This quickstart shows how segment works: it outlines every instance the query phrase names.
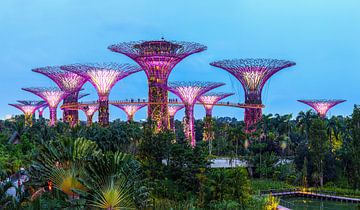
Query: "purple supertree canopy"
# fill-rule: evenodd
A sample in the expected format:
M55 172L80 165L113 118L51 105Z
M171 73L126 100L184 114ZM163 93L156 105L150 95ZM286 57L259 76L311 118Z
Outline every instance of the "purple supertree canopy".
M40 97L47 102L48 106L52 108L56 108L62 99L68 95L70 93L68 92L60 90L62 89L56 88L38 88L34 87L36 88L21 88L24 90L32 93Z
M338 100L334 99L330 100L324 99L318 99L316 100L297 100L300 102L308 105L314 109L315 109L318 114L323 118L326 116L327 111L336 105L340 103L342 103L346 101L347 100Z
M203 82L199 81L189 82L179 81L181 82L169 82L168 90L172 92L178 96L183 102L185 106L188 105L194 105L200 96L214 88L224 85L225 85L225 83L215 82Z
M185 107L184 130L185 135L190 141L191 146L194 147L196 143L195 137L194 122L194 115L193 111L194 105L200 96L209 91L220 86L224 85L224 83L214 82L201 82L198 81L194 82L169 82L168 90L172 92L178 96L183 102Z
M184 108L184 105L168 105L168 113L170 117L174 117L176 113L180 110Z
M207 115L211 115L211 112L214 105L221 100L232 95L234 95L234 93L229 93L215 92L212 92L204 94L199 97L198 101L204 105L206 112Z
M48 67L37 68L32 70L32 71L43 74L44 75L48 77L56 83L61 90L69 92L79 91L86 81L86 78L74 73L67 71L62 70L59 66L46 66Z
M25 115L30 115L34 114L37 109L42 105L40 104L9 104L9 105L17 108L22 111Z
M87 79L96 89L100 97L107 97L112 87L120 80L131 74L138 72L142 70L140 67L133 65L127 64L105 63L99 64L93 63L95 64L79 64L67 65L61 66L61 69L72 72L81 76Z
M232 60L224 60L210 63L210 65L223 69L227 71L237 78L241 83L244 89L246 97L245 102L248 103L252 103L256 104L261 103L261 93L262 89L266 82L272 75L281 70L288 67L295 65L297 63L291 61L271 59L234 59Z
M18 100L16 101L24 105L25 105L40 106L38 107L46 105L46 102L45 101L41 101L27 100Z
M207 49L207 47L203 45L197 43L189 42L169 41L161 40L155 40L153 41L141 41L125 42L117 44L112 45L108 47L111 51L123 54L135 60L138 64L144 68L144 70L149 78L154 76L158 79L165 80L167 81L167 79L171 71L176 64L189 55L203 51Z
M111 104L119 108L125 112L127 116L128 120L128 121L132 121L134 116L137 111L146 106L148 106L145 104Z

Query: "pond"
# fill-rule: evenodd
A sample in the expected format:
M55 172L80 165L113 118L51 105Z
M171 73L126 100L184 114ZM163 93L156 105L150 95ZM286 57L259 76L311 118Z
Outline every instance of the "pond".
M337 201L323 200L313 198L299 197L282 197L281 200L280 205L282 205L285 207L290 208L294 210L356 210L360 209L358 206L360 206L360 204L352 203L341 202Z

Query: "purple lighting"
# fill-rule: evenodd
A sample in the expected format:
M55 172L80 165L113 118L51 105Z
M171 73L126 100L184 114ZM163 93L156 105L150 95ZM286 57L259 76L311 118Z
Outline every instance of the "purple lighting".
M174 120L175 115L177 112L185 107L184 105L168 105L168 109L169 119L170 129L174 131L175 131L175 127Z
M87 118L87 126L89 126L89 128L92 124L92 119L95 112L99 109L99 105L97 104L89 104L85 106L81 106L80 108L85 114Z
M61 69L72 72L81 76L85 78L94 86L98 93L99 99L99 121L100 125L104 126L108 126L109 122L109 112L108 97L111 90L114 85L120 80L134 73L138 72L142 70L140 67L133 65L127 64L106 63L102 64L78 64L61 66Z
M71 92L64 100L63 104L69 103L73 103L78 101L78 95L81 88L87 80L83 77L71 72L65 71L61 69L57 66L48 66L46 67L38 68L31 70L44 75L48 77L56 83L60 89L67 92ZM69 123L71 127L75 126L78 121L78 110L64 110L63 115L63 121Z
M128 122L134 121L133 120L134 116L137 111L146 106L146 104L111 104L121 109L126 113Z
M149 89L148 96L149 100L148 113L148 117L157 124L157 131L169 129L168 120L168 97L167 88L168 78L173 68L182 60L191 54L198 53L207 49L207 47L197 43L158 40L154 41L146 41L128 42L112 45L108 47L111 51L123 54L129 57L139 64L144 70L147 76Z
M33 125L32 118L35 112L39 107L43 106L45 102L43 101L27 101L21 100L23 101L17 101L22 104L8 104L20 110L24 113L25 119L25 126L31 126Z
M56 110L58 105L62 99L68 96L69 92L67 92L63 91L58 88L21 88L24 90L32 93L40 97L44 100L46 101L49 106L50 114L50 126L54 126L56 123Z
M226 70L238 79L242 85L245 93L245 104L262 104L261 95L262 90L267 80L273 75L277 72L285 68L295 65L295 63L290 61L283 60L269 59L236 59L232 60L224 60L210 63L210 65ZM261 120L262 116L262 112L261 108L245 108L245 117L246 131L250 132L254 131L254 125Z
M203 95L200 96L198 100L201 104L202 103L205 109L206 113L205 121L203 139L205 141L210 141L214 139L214 135L212 129L212 112L214 105L215 104L221 100L232 95L234 95L234 93L218 93L210 92L212 93L207 93Z
M300 102L308 105L314 109L315 109L318 114L319 114L321 118L325 118L328 111L330 109L338 104L345 102L347 100L333 100L320 99L316 100L297 100Z
M210 82L200 82L169 82L168 90L177 95L181 99L184 104L185 108L184 132L190 143L193 148L196 144L195 136L194 123L194 112L193 114L194 105L200 96L209 91L220 86L225 85L224 83Z

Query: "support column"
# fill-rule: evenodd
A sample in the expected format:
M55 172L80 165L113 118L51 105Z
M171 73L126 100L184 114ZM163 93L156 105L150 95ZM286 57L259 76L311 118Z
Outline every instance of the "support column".
M166 82L162 82L162 84L158 82L157 82L155 78L151 78L149 82L149 94L148 99L149 97L148 114L149 118L155 123L156 123L156 132L164 130L169 129L168 120L168 92L165 87L162 86L167 83ZM154 103L156 104L151 104Z
M109 104L108 97L102 96L104 97L100 97L99 102L99 118L98 120L100 125L104 127L107 127L109 124Z

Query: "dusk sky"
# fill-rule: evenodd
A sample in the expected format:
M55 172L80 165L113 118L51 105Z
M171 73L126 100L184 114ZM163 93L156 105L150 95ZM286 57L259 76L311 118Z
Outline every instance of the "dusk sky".
M39 100L37 96L21 90L22 87L51 87L55 85L51 80L40 74L32 72L33 68L46 66L79 63L115 61L121 63L135 63L124 55L111 52L106 48L111 44L127 41L160 39L197 42L207 46L209 50L187 57L173 69L169 81L185 80L214 81L224 82L228 84L215 91L237 93L225 101L244 102L244 93L239 82L226 71L210 66L210 62L222 59L243 58L267 58L284 59L294 61L298 65L283 70L273 76L266 85L263 92L264 113L283 114L291 113L295 116L301 110L308 111L309 107L296 101L298 99L344 99L348 101L333 108L328 115L350 115L355 104L360 104L360 70L358 66L360 58L360 0L206 0L173 1L147 0L107 0L103 1L87 0L1 0L0 9L0 64L1 68L0 87L1 93L0 120L7 115L20 114L20 111L8 105L22 99ZM147 98L147 80L144 72L140 72L124 79L112 89L109 100L132 98ZM216 107L213 111L214 116L227 116L243 119L243 109ZM118 108L110 106L110 120L118 118L125 120L125 115ZM84 92L92 94L83 101L96 100L97 95L91 83L86 83ZM195 118L202 118L205 114L203 107L198 106L195 111ZM144 119L146 115L146 108L135 114L135 119ZM177 114L177 118L182 118L183 110ZM85 120L85 116L81 111L80 117ZM48 109L44 115L48 118ZM58 118L62 117L59 109Z

